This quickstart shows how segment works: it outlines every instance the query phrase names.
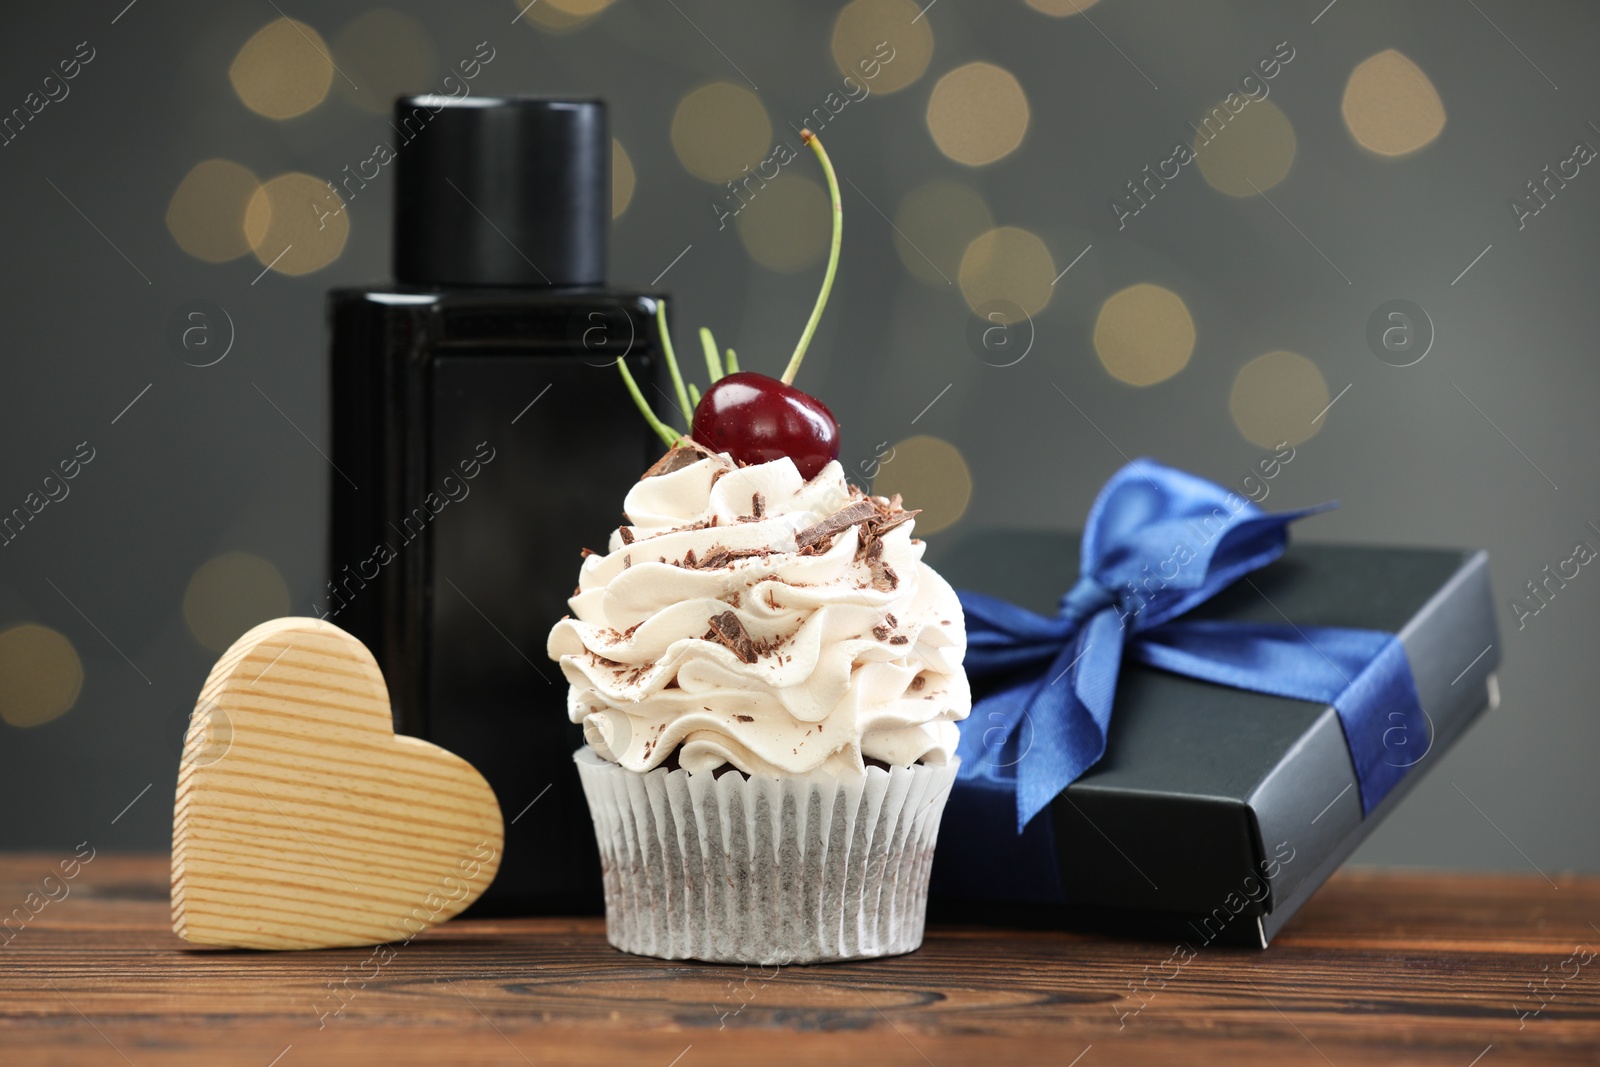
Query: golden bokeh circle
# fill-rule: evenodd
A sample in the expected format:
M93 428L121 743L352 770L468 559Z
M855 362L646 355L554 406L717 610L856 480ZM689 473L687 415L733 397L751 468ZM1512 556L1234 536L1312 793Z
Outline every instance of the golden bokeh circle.
M1100 0L1024 0L1028 5L1039 12L1056 17L1063 17L1075 15L1094 6Z
M921 16L922 8L912 0L853 0L841 9L834 22L831 44L832 55L841 73L872 93L891 93L909 86L924 74L932 57L934 41L930 20ZM851 91L859 96L860 88Z
M438 58L427 30L417 19L390 9L376 8L353 19L334 37L332 54L350 82L338 77L337 85L344 99L365 111L388 115L396 97L429 91L438 78ZM458 71L450 71L459 79Z
M558 3L554 0L541 0L531 3L527 0L511 0L511 6L518 12L517 21L547 32L562 34L574 31L585 25L596 15L611 5L614 0L562 0Z
M671 126L671 142L680 162L692 174L707 181L721 183L744 175L747 166L753 174L765 158L772 143L772 126L764 106L756 95L745 88L726 82L715 82L692 91L678 104Z
M631 159L619 139L612 138L612 205L611 212L613 220L622 215L627 209L634 194L636 183L636 175Z
M333 262L343 251L349 232L348 214L341 199L325 181L303 173L291 172L272 179L262 185L251 199L245 214L245 232L258 261L285 275L302 275L322 268Z
M1355 67L1347 82L1341 106L1342 117L1351 134L1360 145L1376 153L1387 156L1405 155L1426 146L1438 137L1446 122L1445 108L1433 83L1415 63L1397 50L1390 49L1370 57Z
M1097 316L1093 336L1094 348L1102 364L1114 378L1134 386L1147 386L1166 380L1181 371L1189 362L1196 340L1195 325L1185 303L1175 292L1153 284L1141 283L1120 290L1104 302Z
M229 78L240 100L253 111L269 118L283 120L303 114L319 105L327 96L334 74L328 46L315 29L297 20L279 17L261 28L241 47L229 69Z
M0 718L13 727L33 727L49 722L70 710L80 695L84 676L81 661L71 641L57 630L28 622L0 632Z
M946 287L958 275L963 254L974 238L993 227L993 216L977 190L956 182L938 179L913 189L902 200L895 213L893 238L897 252L907 271L919 280L936 287Z
M234 259L252 250L244 226L246 209L261 184L249 169L229 160L209 159L195 165L181 181L170 200L165 219L167 227L178 245L188 254L206 262L219 263Z
M983 62L971 62L948 72L938 80L930 96L926 114L927 126L939 150L953 161L975 167L993 163L1008 155L1020 146L1029 125L1029 105L1021 85L1011 73L995 65Z
M1047 306L1051 298L1056 270L1054 260L1041 238L1019 227L1004 226L985 231L969 243L962 256L958 274L958 282L964 298L974 312L993 304L1010 305L1010 311L988 309L986 316L993 322L1008 324L1036 314Z
M1329 403L1329 391L1321 372L1309 358L1287 351L1273 351L1251 360L1239 370L1232 387L1229 404L1233 421L1245 439L1262 448L1274 448L1283 443L1296 445L1314 436L1328 419L1324 413Z
M794 273L820 262L827 252L831 238L830 206L827 193L815 182L801 175L786 173L757 190L755 181L749 184L755 194L733 219L736 232L751 258L768 269L783 273Z
M1214 189L1234 197L1251 197L1277 186L1289 174L1297 151L1296 135L1288 117L1271 100L1250 101L1214 134L1208 131L1209 140L1195 139L1195 162L1204 178ZM1229 110L1222 104L1218 104L1225 114Z
M905 508L922 510L915 520L915 536L925 536L949 528L963 517L969 505L973 488L970 470L960 451L948 441L929 435L916 435L895 443L889 457L880 461L879 472L873 481L872 494L880 496L902 495Z
M191 633L202 646L217 652L225 651L238 637L259 623L287 615L290 607L290 598L285 582L275 565L260 557L246 552L234 551L221 554L201 565L193 574L186 588L182 610Z

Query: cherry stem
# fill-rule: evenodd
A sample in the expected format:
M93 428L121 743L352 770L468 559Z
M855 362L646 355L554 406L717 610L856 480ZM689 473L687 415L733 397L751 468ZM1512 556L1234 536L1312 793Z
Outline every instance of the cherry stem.
M710 382L714 384L724 376L724 372L712 333L709 328L702 327L699 332L700 339L703 347Z
M819 138L807 128L801 131L802 141L810 145L820 161L828 182L831 200L833 224L829 259L819 295L796 348L780 380L787 385L792 384L821 317L833 284L839 259L842 234L842 200L834 168Z
M656 304L656 316L660 340L680 406L686 419L692 419L693 406L690 401L675 355L666 318L665 301L658 300Z
M662 423L649 406L625 362L625 357L618 357L616 364L621 373L627 388L637 407L648 423L669 448L673 447L683 435L673 428Z
M726 349L726 363L728 374L739 373L739 367L735 352L732 348Z

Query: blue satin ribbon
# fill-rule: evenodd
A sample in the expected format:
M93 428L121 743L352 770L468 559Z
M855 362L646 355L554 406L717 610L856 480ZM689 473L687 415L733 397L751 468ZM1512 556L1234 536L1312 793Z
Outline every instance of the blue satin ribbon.
M1222 622L1179 618L1230 585L1283 555L1290 522L1335 506L1331 504L1291 512L1265 513L1247 499L1185 472L1142 458L1119 470L1102 489L1089 514L1082 542L1080 581L1060 599L1060 612L1050 619L984 594L960 592L968 636L966 670L974 680L1000 679L962 725L959 779L1014 783L1019 835L1031 819L1103 755L1123 655L1156 668L1212 683L1334 706L1351 754L1365 817L1406 772L1385 758L1384 734L1399 728L1407 738L1427 738L1429 729L1403 647L1394 635L1378 631L1305 625Z

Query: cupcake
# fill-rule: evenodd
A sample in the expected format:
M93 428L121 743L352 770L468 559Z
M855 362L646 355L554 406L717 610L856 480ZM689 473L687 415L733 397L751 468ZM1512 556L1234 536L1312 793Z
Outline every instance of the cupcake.
M928 879L940 817L956 773L957 722L970 712L962 612L952 588L921 560L925 545L913 537L916 512L848 484L838 461L838 427L824 405L789 385L818 318L836 267L840 218L836 179L819 142L803 133L824 165L834 197L835 240L822 293L784 380L739 371L731 350L726 365L703 330L713 382L696 406L692 437L660 424L628 380L641 409L671 447L625 497L626 524L612 533L606 553L585 553L569 615L554 626L547 646L569 683L569 715L583 725L586 744L575 755L602 857L608 940L620 950L665 958L753 964L805 963L908 953L922 940ZM682 390L662 307L657 308L664 352Z

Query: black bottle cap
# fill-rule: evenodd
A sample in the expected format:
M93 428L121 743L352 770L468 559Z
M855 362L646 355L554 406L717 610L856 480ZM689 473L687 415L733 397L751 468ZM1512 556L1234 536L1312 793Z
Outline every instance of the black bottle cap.
M393 254L395 280L408 284L563 287L604 285L610 204L610 143L605 105L600 100L523 97L461 97L425 95L397 99L394 126L398 134Z

